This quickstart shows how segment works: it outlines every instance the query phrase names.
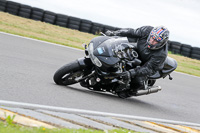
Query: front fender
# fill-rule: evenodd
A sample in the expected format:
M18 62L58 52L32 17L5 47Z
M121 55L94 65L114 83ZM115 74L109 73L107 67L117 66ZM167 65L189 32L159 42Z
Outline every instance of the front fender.
M93 66L93 63L92 63L90 58L83 57L78 59L77 60L81 68L84 69L84 68Z

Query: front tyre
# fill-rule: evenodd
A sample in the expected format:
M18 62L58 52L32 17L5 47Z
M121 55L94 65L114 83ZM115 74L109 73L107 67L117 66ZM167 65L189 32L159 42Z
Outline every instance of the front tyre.
M75 62L72 62L68 64L65 65L56 71L53 78L55 83L59 85L69 85L77 83L77 81L80 77L81 79L83 75L83 68L82 70L78 62L79 61L73 61Z

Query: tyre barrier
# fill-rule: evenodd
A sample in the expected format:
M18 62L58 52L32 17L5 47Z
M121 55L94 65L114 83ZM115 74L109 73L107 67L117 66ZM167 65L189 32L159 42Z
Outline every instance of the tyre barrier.
M171 51L171 41L169 39L167 44L168 46L168 51Z
M81 32L85 32L94 34L98 34L101 32L105 32L108 30L116 30L121 29L116 27L115 27L98 23L88 20L75 17L62 14L57 14L53 12L49 11L46 11L42 9L25 5L15 2L4 0L0 0L0 11L7 12L11 14L20 16L25 18L29 18L38 21L42 21L48 23L57 25L63 27L81 31ZM185 44L175 41L170 41L169 39L168 44L168 50L175 54L180 54L187 57L200 60L200 48L198 47L192 47L191 45ZM136 42L137 40L133 38L129 39L133 41L131 42Z
M5 11L9 13L14 15L18 15L19 10L20 8L20 4L15 2L9 1L7 1L6 6L6 10Z
M33 7L32 10L31 19L38 21L42 21L43 20L44 10L42 9Z
M45 11L44 14L43 18L43 22L50 23L50 24L54 24L56 19L56 13L51 12L49 11Z
M98 23L93 23L91 30L91 33L94 34L99 34L100 32L104 32L104 28L102 24Z
M168 50L172 52L174 54L179 54L184 56L187 57L200 60L200 48L198 47L192 47L191 45L185 44L181 44L180 42L172 41L168 41Z
M83 19L81 21L80 27L80 31L88 33L92 32L91 31L92 25L92 21Z
M68 22L67 28L78 30L79 30L81 22L81 19L76 17L71 17L70 15Z
M182 44L180 42L172 41L171 44L171 50L173 54L180 54L181 52L181 48Z
M192 47L191 54L190 58L191 56L191 58L200 60L200 48L198 47Z
M3 11L4 12L6 8L6 0L0 0L0 11Z
M192 48L192 46L186 44L182 44L181 51L181 53L180 54L187 57L190 57Z
M30 18L31 17L32 7L30 6L21 4L20 6L19 13L18 15L25 18Z
M68 21L69 16L61 14L57 14L57 19L56 17L55 25L57 25L63 27L67 27Z

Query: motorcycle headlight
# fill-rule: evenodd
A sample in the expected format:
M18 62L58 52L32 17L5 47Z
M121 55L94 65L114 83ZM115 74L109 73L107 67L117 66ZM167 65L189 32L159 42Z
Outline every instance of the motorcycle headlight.
M94 64L99 67L103 66L102 65L102 64L96 56L94 56L93 52L94 50L93 43L90 43L88 49L89 56L91 60L93 63Z

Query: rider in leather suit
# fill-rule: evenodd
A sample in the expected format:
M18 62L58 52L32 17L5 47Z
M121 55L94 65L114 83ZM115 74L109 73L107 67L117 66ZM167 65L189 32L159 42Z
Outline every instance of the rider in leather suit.
M139 28L135 29L128 28L115 31L107 31L105 34L108 36L119 36L135 38L137 39L137 50L139 57L139 58L142 62L141 66L134 69L132 69L125 73L124 76L126 78L129 76L136 79L135 81L139 84L140 87L136 89L144 89L144 82L146 78L154 74L158 71L162 69L164 65L164 63L168 53L168 49L167 42L169 37L169 33L168 29L163 26L154 27L150 26L144 26Z

